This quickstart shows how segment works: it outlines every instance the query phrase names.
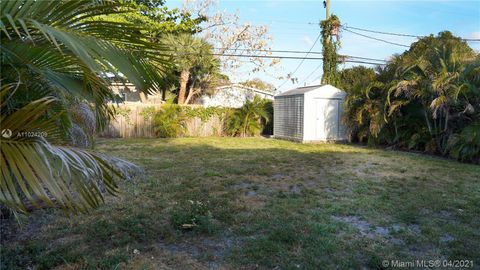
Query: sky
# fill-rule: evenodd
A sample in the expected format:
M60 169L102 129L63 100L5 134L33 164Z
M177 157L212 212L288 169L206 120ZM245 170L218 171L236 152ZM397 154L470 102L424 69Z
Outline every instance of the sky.
M385 0L381 1L341 0L331 0L331 13L339 17L343 25L380 31L417 35L423 35L436 34L440 31L449 30L459 37L480 39L480 0L467 1L455 0ZM233 0L219 0L217 8L232 13L238 11L242 22L251 22L255 25L267 25L273 38L272 50L294 50L309 51L320 32L318 22L326 18L322 0L297 1L291 0L245 0L241 1ZM274 78L293 72L302 60L298 59L283 59L274 76L261 72L250 75L231 76L233 81L239 81L257 77L269 82L277 87L281 86L279 92L305 85L319 84L322 73L321 60L305 60L293 76L298 78L298 83L294 84L289 81ZM365 38L342 30L340 37L341 43L340 54L380 59L388 59L394 54L402 54L407 48ZM406 45L410 45L416 38L385 35L356 31L363 34ZM167 7L178 7L182 6L182 1L167 1ZM323 49L319 40L311 50L318 53ZM469 42L470 46L480 53L480 42ZM357 64L342 64L340 68L350 67ZM310 55L310 57L317 57L321 55Z

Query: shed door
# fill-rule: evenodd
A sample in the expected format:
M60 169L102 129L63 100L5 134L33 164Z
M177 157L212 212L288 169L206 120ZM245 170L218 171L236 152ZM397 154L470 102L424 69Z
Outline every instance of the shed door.
M339 123L338 119L339 101L334 99L315 99L316 115L316 124L315 122L316 138L318 140L332 140L337 139L338 133Z

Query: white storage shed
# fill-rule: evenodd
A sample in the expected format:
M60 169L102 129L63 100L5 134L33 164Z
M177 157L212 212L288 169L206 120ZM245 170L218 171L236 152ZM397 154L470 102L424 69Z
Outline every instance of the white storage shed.
M337 141L346 140L346 130L342 122L343 104L346 94L345 92L331 85L316 85L312 86L301 87L284 92L275 96L274 101L274 138L286 139L303 142L324 141Z

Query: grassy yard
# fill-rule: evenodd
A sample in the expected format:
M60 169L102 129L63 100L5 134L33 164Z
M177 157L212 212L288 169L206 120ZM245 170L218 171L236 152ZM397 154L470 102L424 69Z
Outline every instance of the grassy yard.
M25 269L29 267L41 269L302 269L338 269L382 268L382 260L443 259L468 259L480 266L480 166L414 154L371 149L355 146L331 144L302 144L262 138L184 138L170 139L100 140L97 145L97 150L127 159L145 168L145 176L134 183L120 183L122 193L117 197L109 196L105 205L89 214L68 218L59 210L39 210L23 222L22 227L13 229L15 222L2 225L2 269Z

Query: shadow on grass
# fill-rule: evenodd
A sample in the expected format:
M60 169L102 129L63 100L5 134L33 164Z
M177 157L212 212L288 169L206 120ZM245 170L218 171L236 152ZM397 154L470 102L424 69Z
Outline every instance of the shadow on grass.
M262 139L187 138L183 139L161 139L101 140L97 147L101 151L127 159L143 166L148 174L138 184L120 183L124 192L117 198L109 198L106 204L90 214L68 218L56 211L39 211L30 217L23 228L19 228L12 222L2 222L2 269L24 269L29 266L44 269L70 265L79 268L113 268L124 265L135 268L143 265L147 268L162 264L172 267L187 267L177 255L184 254L205 267L227 266L293 269L314 269L321 267L359 268L363 267L380 268L382 259L433 259L442 257L480 260L474 250L480 250L477 211L480 207L478 178L480 170L475 166L404 153L379 151L345 145L325 144L309 145ZM354 217L374 227L399 228L394 234L364 236L351 224L334 220L333 216ZM129 265L141 257L142 265Z

